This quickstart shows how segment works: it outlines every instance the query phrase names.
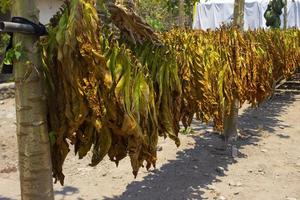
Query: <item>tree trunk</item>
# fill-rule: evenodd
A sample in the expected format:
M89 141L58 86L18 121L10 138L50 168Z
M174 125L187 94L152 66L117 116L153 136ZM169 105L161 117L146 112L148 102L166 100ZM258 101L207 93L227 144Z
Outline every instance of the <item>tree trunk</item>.
M228 116L226 115L225 114L224 121L224 134L226 145L228 141L233 141L237 140L238 135L237 131L238 125L238 116L239 102L237 98L236 97L230 106L230 112ZM225 100L225 107L229 106L228 105L228 101Z
M19 154L19 166L21 189L21 196L22 200L53 200L54 198L53 194L52 171L50 152L49 136L48 135L46 113L46 96L43 87L43 76L41 70L41 62L37 36L18 34L14 34L14 45L21 43L22 49L22 55L20 60L14 62L15 71L16 93L16 102L17 134ZM17 0L13 5L13 12L14 16L20 16L35 22L39 21L38 15L39 13L36 7L36 0Z
M284 11L283 15L284 25L283 24L284 29L287 29L287 13L288 15L287 10L287 0L285 0L284 3L285 3L284 7Z
M237 127L238 129L238 116L239 102L237 98L235 98L230 106L230 110L229 115L224 114L224 134L226 144L227 142L232 140L236 140L238 136ZM244 10L245 0L235 0L234 7L234 14L233 25L236 26L242 31L244 26ZM228 102L229 101L225 100L225 105L223 106L227 107L228 106ZM237 94L236 90L235 92L234 90L234 94Z
M185 19L184 4L184 0L179 0L179 27L184 27L185 25Z
M234 26L238 26L241 30L243 30L244 22L244 12L245 0L235 0L234 5L233 24Z

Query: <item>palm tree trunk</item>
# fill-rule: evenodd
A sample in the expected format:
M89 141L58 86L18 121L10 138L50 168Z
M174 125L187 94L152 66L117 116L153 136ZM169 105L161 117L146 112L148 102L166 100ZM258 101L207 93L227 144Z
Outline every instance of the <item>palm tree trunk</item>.
M46 96L43 87L43 74L41 71L41 62L38 44L38 37L29 35L19 34L14 34L14 45L21 43L22 49L22 55L20 60L14 63L15 70L16 92L16 102L17 134L19 154L19 165L21 189L21 196L22 200L53 200L54 198L53 194L52 171L50 152L49 136L48 135L46 113ZM13 5L13 12L14 16L20 16L35 22L38 22L38 11L36 5L36 0L16 0Z

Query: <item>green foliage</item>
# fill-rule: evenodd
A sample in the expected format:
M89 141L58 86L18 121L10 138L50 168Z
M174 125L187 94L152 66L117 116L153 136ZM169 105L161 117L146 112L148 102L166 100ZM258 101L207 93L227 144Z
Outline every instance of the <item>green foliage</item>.
M177 21L179 13L179 0L142 0L144 1L139 1L137 8L137 10L138 14L144 18L154 29L160 31L164 30L168 30L177 25ZM184 1L185 5L186 25L191 25L192 21L193 12L193 8L194 4L199 0L186 0Z
M9 65L11 65L12 64L14 60L18 60L20 59L22 55L22 51L21 47L22 47L21 43L17 43L14 48L10 49L6 52L4 60L4 64Z
M11 37L7 34L0 34L0 71L2 70L2 66L5 55L6 48L9 42L10 38Z
M264 14L264 16L266 20L266 25L269 27L276 28L280 28L281 23L280 18L281 13L282 15L282 8L284 8L285 4L283 0L271 0L269 4L267 9Z
M170 11L174 14L178 15L179 4L179 0L170 0L166 1L167 3L167 4L169 11ZM197 2L199 1L197 0L184 0L185 6L185 12L187 15L191 14L193 9L193 5Z
M188 127L184 128L186 127L184 127L180 129L180 133L184 135L188 135L193 134L195 133L191 127L190 126Z
M156 30L161 31L165 29L165 25L158 19L147 16L146 19L147 23L153 28Z
M49 133L49 139L51 147L53 147L56 141L56 133L52 131Z
M0 12L2 13L6 13L6 11L8 11L10 9L12 1L10 0L0 0Z
M0 34L0 55L4 53L5 50L7 45L8 45L10 38L11 37L7 34Z
M137 13L146 20L147 23L156 30L158 31L162 31L168 29L170 29L174 24L175 23L173 18L172 15L167 8L167 1L155 0L143 0L138 3L137 8Z
M188 20L186 24L189 25L192 23L193 11L193 7L195 3L199 1L200 0L184 0L185 15L187 16L187 20ZM167 7L168 11L172 13L174 17L178 16L179 14L179 0L168 0L167 3Z

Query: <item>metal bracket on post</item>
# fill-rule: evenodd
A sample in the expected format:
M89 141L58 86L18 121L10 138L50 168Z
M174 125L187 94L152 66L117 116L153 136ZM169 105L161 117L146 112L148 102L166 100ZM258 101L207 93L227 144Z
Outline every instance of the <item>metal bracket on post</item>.
M11 21L10 22L6 21L0 21L0 33L2 32L9 33L11 37L10 36L10 41L7 47L6 48L5 52L12 48L12 38L14 33L19 33L32 35L41 36L46 35L48 34L44 25L40 23L38 24L35 23L31 21L21 17L13 17ZM12 73L12 70L13 66L11 65L7 65L3 63L3 67L1 71L0 70L0 74L5 73Z
M47 35L47 32L45 26L42 24L41 23L37 24L31 21L24 18L18 17L13 17L11 21L11 22L4 21L0 21L0 32L17 33L29 34L34 35L40 36Z
M30 34L34 34L35 32L34 28L31 25L18 23L13 22L9 22L1 21L0 24L0 31L2 32L6 32L15 33L15 32L19 33Z

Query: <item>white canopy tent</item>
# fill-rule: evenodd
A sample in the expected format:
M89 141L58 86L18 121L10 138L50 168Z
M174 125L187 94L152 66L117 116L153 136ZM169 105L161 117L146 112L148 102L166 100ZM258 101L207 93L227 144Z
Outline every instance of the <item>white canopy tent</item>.
M204 29L202 30L211 29L216 29L221 25L230 23L233 16L234 0L200 0L200 2L195 5L195 8L193 24L193 29ZM270 0L245 0L245 5L244 28L246 30L251 29L266 28L266 22L264 18L264 13ZM295 27L300 28L300 0L288 0L288 4L287 8L288 12L287 19L287 27ZM281 24L283 27L283 19L282 20Z

